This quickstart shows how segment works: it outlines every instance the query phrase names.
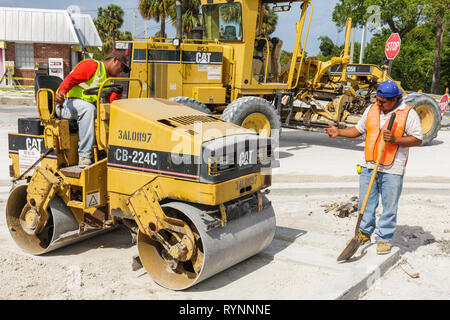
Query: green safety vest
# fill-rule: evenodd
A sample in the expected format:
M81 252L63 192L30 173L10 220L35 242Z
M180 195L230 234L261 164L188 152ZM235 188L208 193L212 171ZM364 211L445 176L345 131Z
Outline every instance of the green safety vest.
M103 81L107 79L106 69L103 62L98 61L94 60L99 64L95 73L89 80L74 87L65 95L68 97L78 98L94 104L97 102L97 95L85 95L83 92L84 90L100 86ZM109 81L104 84L108 86Z

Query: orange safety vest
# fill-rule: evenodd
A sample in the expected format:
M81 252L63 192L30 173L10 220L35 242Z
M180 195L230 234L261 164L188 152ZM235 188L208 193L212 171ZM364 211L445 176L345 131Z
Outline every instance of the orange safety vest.
M389 118L385 123L381 131L380 128L380 108L375 104L371 106L367 116L366 127L365 154L365 158L367 162L376 160L383 141L382 131L387 129ZM412 107L407 105L404 109L395 111L396 117L391 130L395 136L399 137L403 136L404 131L408 114ZM392 164L398 151L399 145L394 143L386 142L384 154L379 164L388 166Z

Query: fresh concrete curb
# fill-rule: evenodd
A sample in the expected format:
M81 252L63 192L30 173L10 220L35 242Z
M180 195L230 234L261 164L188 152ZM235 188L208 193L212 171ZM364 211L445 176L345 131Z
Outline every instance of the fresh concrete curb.
M392 267L400 258L400 251L399 247L393 247L390 254L384 255L377 255L374 243L360 247L353 257L345 262L337 262L337 257L343 249L348 239L345 237L277 226L275 237L271 244L258 255L267 258L279 261L286 261L312 267L310 277L318 279L318 284L325 274L332 275L331 279L326 283L321 285L316 292L312 292L308 299L321 300L350 300L357 299Z
M340 276L330 283L327 289L316 294L312 299L329 300L354 300L360 298L362 294L366 291L392 267L400 260L400 249L397 247L393 247L390 254L386 255L377 255L374 249L367 253L368 256L363 258L366 265L353 268Z

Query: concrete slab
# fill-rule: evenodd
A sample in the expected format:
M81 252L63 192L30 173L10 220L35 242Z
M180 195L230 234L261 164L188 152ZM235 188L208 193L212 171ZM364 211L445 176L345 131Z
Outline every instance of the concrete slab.
M363 293L392 266L400 259L400 251L399 247L393 247L390 254L377 256L374 243L361 246L353 257L344 262L336 262L337 256L345 247L348 238L340 236L335 236L303 230L296 231L290 228L277 227L275 238L269 247L258 255L276 260L306 265L314 270L308 276L315 278L326 270L329 275L327 281L308 294L308 298L317 300L356 299Z

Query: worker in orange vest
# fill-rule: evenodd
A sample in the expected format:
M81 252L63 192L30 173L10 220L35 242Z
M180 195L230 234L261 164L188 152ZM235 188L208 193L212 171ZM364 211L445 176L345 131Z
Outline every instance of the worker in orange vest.
M324 131L332 138L339 136L353 138L366 134L364 158L360 175L359 206L360 211L377 158L378 152L382 144L382 140L386 141L386 146L367 204L360 226L358 235L362 244L370 240L371 234L375 231L376 225L375 212L378 206L380 194L383 208L382 214L378 221L377 242L377 254L385 254L390 253L392 246L392 241L396 226L398 203L402 190L406 163L408 159L409 147L421 145L423 139L420 119L416 111L411 107L405 104L402 98L403 93L394 81L385 81L378 86L377 90L376 103L367 108L356 126L343 129L339 129L330 124ZM387 130L388 121L394 112L396 117L391 131Z

